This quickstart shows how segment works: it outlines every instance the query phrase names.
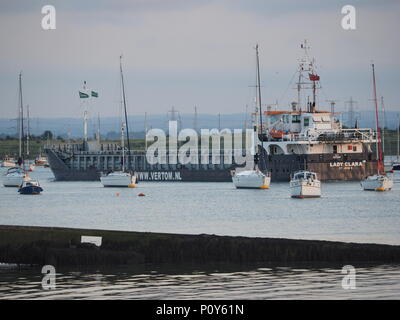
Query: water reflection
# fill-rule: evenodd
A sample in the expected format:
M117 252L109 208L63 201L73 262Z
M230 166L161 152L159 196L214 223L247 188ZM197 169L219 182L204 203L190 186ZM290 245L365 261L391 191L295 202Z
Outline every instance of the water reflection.
M53 290L42 290L41 285L42 276L39 268L18 269L0 268L0 299L399 299L400 285L400 269L398 265L356 266L357 273L356 278L357 288L353 290L344 290L341 285L343 277L341 273L341 266L328 267L324 266L310 268L290 266L278 267L261 266L250 268L243 268L232 271L227 268L206 268L202 271L193 269L188 271L174 269L168 266L158 267L148 266L141 268L119 268L95 270L77 271L57 270L57 287Z

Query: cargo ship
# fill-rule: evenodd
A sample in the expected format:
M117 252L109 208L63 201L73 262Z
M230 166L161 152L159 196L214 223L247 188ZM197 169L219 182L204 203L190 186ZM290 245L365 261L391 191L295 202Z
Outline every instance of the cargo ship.
M315 171L321 181L338 180L361 180L377 171L377 156L374 147L377 137L375 130L368 128L343 128L334 110L334 102L332 102L330 111L324 111L322 107L317 106L318 89L320 89L320 76L316 73L315 59L310 59L308 44L305 40L301 47L304 51L297 70L297 101L291 103L290 110L284 111L269 107L263 112L256 110L253 115L253 121L257 135L255 139L258 146L257 161L261 170L270 172L272 181L289 181L292 173L302 170ZM100 175L104 172L121 170L122 154L121 146L113 144L102 144L98 141L89 141L85 140L82 144L47 146L45 149L50 167L54 174L56 180L72 181L81 180L100 180ZM187 164L174 163L150 164L145 150L126 150L125 162L128 169L135 173L139 181L179 181L224 182L232 181L231 172L239 166L251 166L255 158L249 157L245 165L236 164L234 157L227 159L225 150L220 151L220 160L218 164L212 164L215 153L206 155L211 160L205 165L200 160L204 155L200 150L197 155L197 161ZM256 117L262 113L262 121ZM169 159L168 150L165 158Z

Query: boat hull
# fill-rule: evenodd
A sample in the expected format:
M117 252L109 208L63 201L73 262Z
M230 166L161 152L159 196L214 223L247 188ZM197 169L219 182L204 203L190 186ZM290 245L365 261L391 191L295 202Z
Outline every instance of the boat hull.
M311 183L305 180L301 181L292 181L290 184L291 197L294 198L317 198L321 197L321 192L320 183L315 181Z
M2 165L0 166L5 167L15 167L16 163L15 165L15 162L7 161L3 161Z
M28 178L23 176L12 176L10 177L6 176L3 180L3 186L6 187L20 187L25 180L26 182Z
M21 188L17 191L21 194L28 195L35 195L39 194L44 190L41 187L37 186L29 186Z
M111 176L107 175L109 176L102 176L100 179L104 187L134 187L136 182L136 180L135 176L125 175L127 176Z
M377 163L373 153L364 153L344 155L340 154L286 155L264 155L259 164L261 171L271 171L271 182L288 182L292 173L306 169L317 173L320 181L360 181L366 177L377 172ZM231 171L237 169L237 165L176 165L171 164L159 165L151 165L147 163L145 156L137 156L130 155L131 159L128 169L134 171L139 181L173 181L196 182L232 182ZM103 159L114 158L116 154L104 153L89 154L76 152L71 155L62 156L62 153L48 148L46 151L50 167L57 181L100 181L101 172L109 170L120 170L120 162L114 163Z
M236 174L232 176L232 181L234 185L237 189L268 189L270 184L270 177L262 174L256 174L246 175Z
M375 176L372 176L372 179L366 178L368 179L363 180L361 183L362 188L366 191L388 191L392 189L393 185L393 180L388 178L389 177L379 178Z

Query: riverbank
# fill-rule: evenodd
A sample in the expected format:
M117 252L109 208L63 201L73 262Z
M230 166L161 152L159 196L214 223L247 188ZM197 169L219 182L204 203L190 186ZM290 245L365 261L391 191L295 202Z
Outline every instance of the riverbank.
M400 263L400 246L336 242L332 241L301 240L247 237L220 236L203 234L195 235L142 232L133 232L102 230L1 225L0 230L0 262L8 263L44 265L49 264L57 266L134 265L146 263L202 264L211 263L228 263L243 264L264 262L269 263L335 263ZM95 245L81 242L81 236L92 236L101 237L102 243L99 248Z

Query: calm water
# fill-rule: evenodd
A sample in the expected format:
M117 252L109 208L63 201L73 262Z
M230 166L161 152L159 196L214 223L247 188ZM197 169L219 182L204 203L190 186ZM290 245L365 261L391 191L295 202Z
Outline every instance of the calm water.
M274 183L269 190L236 190L231 183L170 183L144 182L134 189L103 188L99 182L54 182L50 169L38 168L31 176L39 179L45 192L38 196L24 196L18 194L16 188L0 188L0 224L90 228L141 231L274 237L400 244L400 177L396 177L396 183L392 192L362 192L359 182L323 183L322 188L323 197L319 199L290 199L288 183ZM59 272L56 291L47 292L40 288L41 277L40 270L24 270L20 271L2 266L0 270L0 298L208 298L212 299L263 298L398 298L400 290L400 272L398 266L379 266L357 269L357 289L350 291L341 289L341 267L313 269L279 268L272 269L262 268L241 272L214 270L210 272L182 272L178 273L122 270L87 272ZM0 184L3 177L3 169L0 173ZM137 197L141 191L146 197Z
M289 193L288 183L272 183L270 190L236 190L231 183L195 183L143 182L136 188L103 188L100 182L53 182L50 169L39 168L30 175L39 178L44 191L40 196L18 195L16 188L4 188L0 182L0 224L69 227L181 233L257 236L384 243L391 244L400 244L400 180L395 185L394 190L387 192L370 192L362 191L358 182L322 183L322 199L291 199ZM137 197L138 193L144 193L146 197Z
M41 286L42 276L39 269L18 271L14 269L0 268L0 299L400 299L400 266L383 266L356 268L356 288L346 290L342 288L342 279L341 268L314 268L310 269L289 267L271 268L260 268L233 272L216 270L209 271L175 272L146 271L142 272L119 269L114 269L110 271L94 271L90 272L74 271L64 272L58 270L56 280L56 288L52 290L43 290Z

